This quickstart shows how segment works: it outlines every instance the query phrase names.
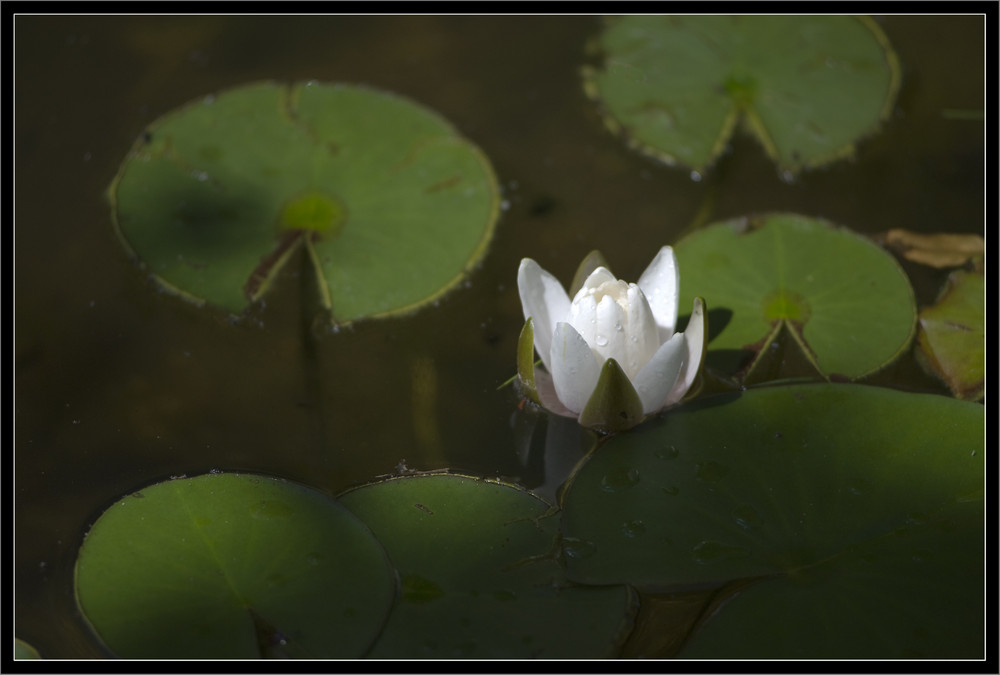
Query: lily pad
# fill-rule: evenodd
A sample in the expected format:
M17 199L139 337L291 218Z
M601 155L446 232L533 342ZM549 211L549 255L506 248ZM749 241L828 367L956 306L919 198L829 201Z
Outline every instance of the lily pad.
M402 583L402 596L369 656L380 658L593 658L614 656L626 637L634 607L633 595L625 585L602 588L575 587L568 583L554 555L558 518L546 517L550 506L533 495L514 486L457 475L431 474L391 479L352 490L339 498L378 536L399 572Z
M726 373L749 372L784 330L819 374L824 376L857 379L887 366L908 348L916 331L916 307L913 291L906 276L892 256L863 237L819 219L792 214L770 214L755 219L742 218L710 225L679 241L675 248L681 275L680 306L690 306L695 296L705 297L710 307L707 366Z
M610 439L588 458L571 480L563 500L563 535L587 555L566 557L569 578L586 584L630 583L654 593L720 587L737 580L754 581L705 623L707 648L692 648L692 654L729 658L754 656L867 657L897 658L907 652L977 658L983 651L984 413L982 406L944 397L853 385L825 383L763 388L709 398L679 408L666 417ZM883 632L858 643L853 640L861 629ZM756 639L725 634L746 631Z
M983 629L986 609L981 592L985 572L982 542L982 503L959 505L944 517L924 521L847 550L814 567L764 579L740 591L698 629L677 656L681 658L793 658L809 659L864 658L937 659L984 658Z
M37 650L29 644L19 639L15 638L15 643L14 656L15 660L24 659L39 659L41 658Z
M945 382L957 397L966 400L978 400L984 396L985 367L985 298L984 275L980 272L955 271L951 274L938 302L920 312L920 327L917 340L921 360L933 372Z
M736 125L741 122L785 172L794 172L852 154L858 140L875 132L892 111L899 85L900 67L885 35L871 19L848 16L724 16L641 16L623 16L611 21L596 43L603 60L601 68L584 68L585 91L601 105L608 127L623 134L636 149L671 164L681 164L702 173L724 150Z
M191 103L153 122L131 150L110 188L114 220L124 243L164 287L198 303L206 301L237 314L264 295L278 270L304 245L321 289L319 295L337 324L411 310L433 300L460 282L485 251L498 214L498 187L488 159L439 115L397 95L357 86L309 82L292 86L265 82L233 89Z
M77 602L98 636L115 655L124 658L357 658L365 653L385 621L396 592L395 574L384 552L369 530L339 503L314 490L269 477L244 474L211 474L159 483L125 497L105 511L91 529L81 549L76 566Z

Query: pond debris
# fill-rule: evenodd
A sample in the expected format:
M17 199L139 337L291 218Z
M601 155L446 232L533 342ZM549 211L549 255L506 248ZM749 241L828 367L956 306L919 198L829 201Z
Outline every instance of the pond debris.
M960 266L982 260L985 254L985 241L980 235L945 233L923 234L897 228L875 236L875 240L887 247L907 260L940 269Z

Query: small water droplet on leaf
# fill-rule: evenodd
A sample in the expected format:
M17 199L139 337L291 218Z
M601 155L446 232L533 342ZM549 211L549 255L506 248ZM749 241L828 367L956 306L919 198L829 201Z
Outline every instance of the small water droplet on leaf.
M707 483L714 484L727 475L729 471L728 467L711 460L696 464L696 475L698 479Z
M607 473L601 480L601 489L607 492L615 492L630 488L639 482L639 470L634 467L619 467Z
M645 533L646 528L641 520L633 520L635 521L630 521L623 524L622 531L624 535L631 538L635 538Z
M737 507L733 511L733 515L738 525L745 529L754 529L759 527L763 524L763 520L759 513L751 505L742 505Z
M594 555L597 550L596 545L589 541L570 537L564 537L561 542L562 553L568 558L580 560L588 558Z

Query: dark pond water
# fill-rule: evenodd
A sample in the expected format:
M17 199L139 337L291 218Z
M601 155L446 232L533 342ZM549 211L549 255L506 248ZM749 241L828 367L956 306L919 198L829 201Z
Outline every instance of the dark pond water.
M82 658L102 655L75 612L72 587L73 561L87 527L116 497L172 475L203 473L213 469L255 471L287 477L333 493L392 471L402 462L412 469L451 468L473 474L533 482L517 457L511 418L518 402L510 388L496 389L514 373L515 343L523 321L515 283L518 260L528 255L567 282L585 253L599 247L622 276L634 279L660 245L674 242L694 222L779 210L819 216L868 234L899 227L921 232L982 232L984 219L983 120L956 119L944 112L984 110L984 18L888 16L879 20L904 66L897 110L881 134L861 144L858 157L785 183L754 141L739 137L709 176L700 182L630 151L606 130L581 89L579 74L587 43L602 26L597 17L229 17L19 16L15 22L15 607L16 633L51 658ZM128 149L147 123L180 104L228 87L265 79L357 82L404 94L441 113L491 158L506 205L488 253L467 284L414 316L365 322L319 339L316 353L307 360L300 337L299 286L294 264L279 280L266 305L238 324L159 292L128 259L114 234L105 192ZM947 393L907 356L873 381L910 390ZM922 303L933 299L946 274L906 265Z

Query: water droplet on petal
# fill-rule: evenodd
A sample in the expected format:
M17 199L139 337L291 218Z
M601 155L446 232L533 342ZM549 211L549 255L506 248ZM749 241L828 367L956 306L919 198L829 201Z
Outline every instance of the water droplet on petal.
M621 322L616 322L615 327L616 331L620 332L624 332L624 328Z
M595 342L598 347L603 347L608 345L608 338L602 335L598 334L595 338Z

